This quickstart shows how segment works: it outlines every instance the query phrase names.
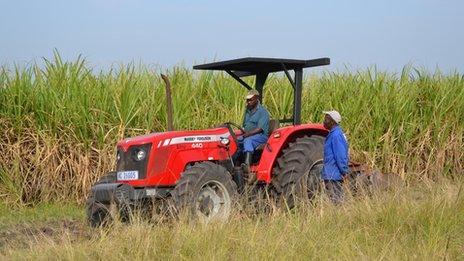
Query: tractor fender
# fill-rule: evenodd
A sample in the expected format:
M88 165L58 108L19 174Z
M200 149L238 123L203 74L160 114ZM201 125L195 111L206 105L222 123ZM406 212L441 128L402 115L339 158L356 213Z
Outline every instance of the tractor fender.
M109 203L114 200L117 201L122 201L124 197L130 198L133 193L134 188L126 184L118 183L101 183L94 185L91 189L91 194L98 202L105 203Z
M256 173L257 180L269 184L273 175L272 170L275 165L278 158L282 153L282 150L286 148L289 144L295 140L300 137L314 135L327 136L328 130L324 128L322 124L303 124L295 126L288 126L281 128L275 130L270 136L263 150L259 165L254 170Z

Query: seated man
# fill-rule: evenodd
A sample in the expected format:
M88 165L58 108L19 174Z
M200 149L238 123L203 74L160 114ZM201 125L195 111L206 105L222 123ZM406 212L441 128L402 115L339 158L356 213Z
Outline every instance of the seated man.
M266 143L268 138L269 124L269 114L267 110L260 104L259 99L259 92L255 90L250 90L246 96L246 109L243 122L243 127L245 131L239 138L239 144L240 150L245 156L245 162L249 167L251 164L251 160L252 154L257 147L261 144Z

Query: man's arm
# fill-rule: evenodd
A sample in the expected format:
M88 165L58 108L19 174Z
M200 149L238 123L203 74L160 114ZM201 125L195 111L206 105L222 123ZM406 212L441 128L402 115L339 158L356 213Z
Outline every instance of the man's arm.
M259 127L256 128L250 131L245 133L242 135L243 137L244 138L258 134L262 132L263 130Z
M332 147L334 154L334 158L337 166L343 176L347 174L349 170L348 163L349 159L348 158L347 152L345 148L345 143L346 143L344 139L341 135L336 135L338 136L333 137L332 143Z
M258 127L261 128L261 129L263 133L267 133L269 129L269 120L270 122L269 114L266 109L265 109L261 111L261 116L258 121Z

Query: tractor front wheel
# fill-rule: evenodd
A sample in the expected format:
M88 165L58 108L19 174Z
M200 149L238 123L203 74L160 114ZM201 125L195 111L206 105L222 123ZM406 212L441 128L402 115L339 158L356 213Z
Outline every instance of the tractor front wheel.
M112 220L112 218L110 210L110 205L108 204L104 204L95 200L95 199L92 195L92 197L88 199L86 206L87 219L89 223L92 227L96 227L105 226L109 224Z
M233 200L236 196L237 191L237 187L230 174L224 167L211 162L201 162L194 165L184 171L178 183L171 193L177 211L191 215L203 222L207 222L215 220L224 221L229 217L232 208Z

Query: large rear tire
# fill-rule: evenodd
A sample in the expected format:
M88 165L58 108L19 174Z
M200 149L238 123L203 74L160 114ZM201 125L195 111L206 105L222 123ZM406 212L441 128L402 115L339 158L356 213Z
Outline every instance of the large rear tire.
M177 212L187 214L203 222L218 221L225 221L230 215L233 203L237 193L237 187L230 174L224 167L211 162L201 162L196 164L185 170L176 186L171 193Z
M294 207L297 202L309 202L319 190L320 186L320 174L323 163L323 149L325 137L317 135L299 137L285 149L283 150L283 154L277 159L277 165L273 171L275 174L272 183L277 193L279 205L290 209Z

